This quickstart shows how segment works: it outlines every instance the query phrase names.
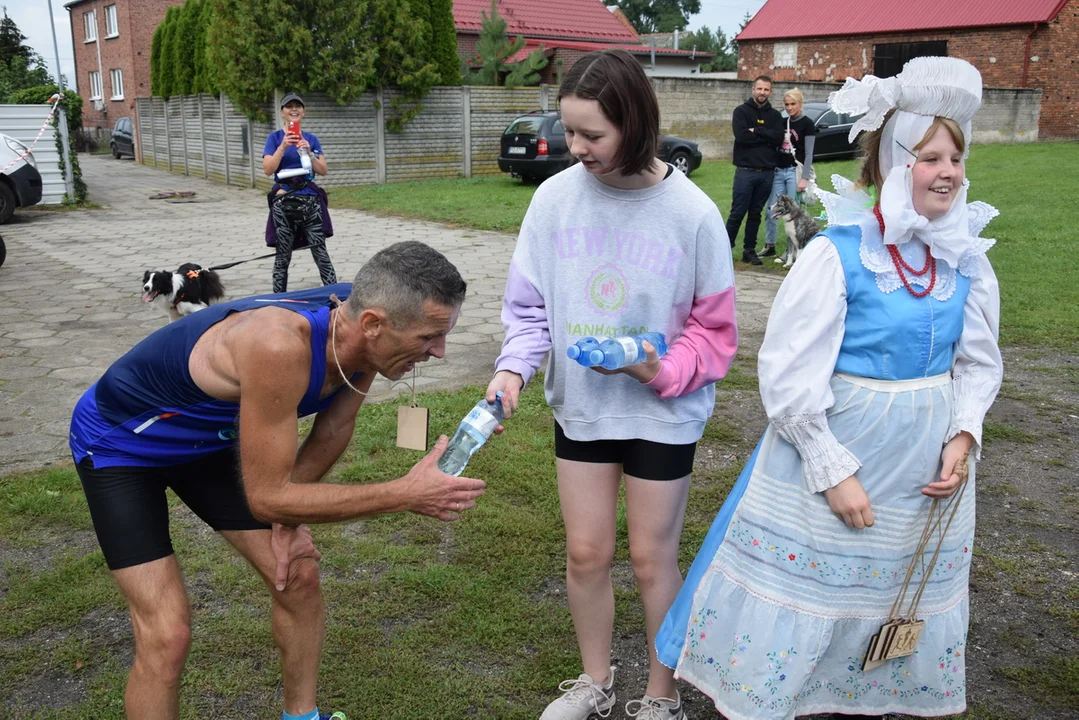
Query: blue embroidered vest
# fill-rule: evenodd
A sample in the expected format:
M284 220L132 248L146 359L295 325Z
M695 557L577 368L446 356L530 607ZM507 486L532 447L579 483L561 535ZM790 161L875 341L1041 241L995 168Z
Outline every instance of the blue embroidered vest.
M857 226L835 226L823 231L837 249L842 263L847 289L847 305L844 336L836 365L836 372L883 380L906 380L948 373L953 363L955 346L963 328L964 307L970 286L970 279L956 272L956 289L948 300L941 301L929 295L916 299L904 286L886 295L877 287L875 274L863 266L860 256L861 228Z

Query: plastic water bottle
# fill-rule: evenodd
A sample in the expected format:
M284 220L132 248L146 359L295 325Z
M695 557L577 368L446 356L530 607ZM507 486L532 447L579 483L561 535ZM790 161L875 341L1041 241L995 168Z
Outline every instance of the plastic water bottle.
M438 462L438 467L441 471L454 476L459 476L464 470L471 457L491 436L504 417L501 400L503 393L498 390L495 402L491 403L482 398L463 419L444 453Z
M642 362L647 358L642 342L647 340L655 349L660 358L668 351L663 333L650 332L641 334L621 337L610 339L601 344L599 349L590 352L590 364L594 366L601 366L606 369L613 370Z
M588 336L580 339L575 344L568 347L566 352L568 357L584 367L589 367L592 365L591 360L591 352L600 348L601 344L609 338L602 336Z

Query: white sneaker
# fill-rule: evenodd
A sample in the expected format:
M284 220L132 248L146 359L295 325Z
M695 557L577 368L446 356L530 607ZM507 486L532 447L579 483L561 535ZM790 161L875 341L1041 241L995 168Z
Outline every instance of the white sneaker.
M653 698L646 695L640 700L632 700L626 703L625 713L628 718L636 718L636 720L688 720L682 708L680 696L675 700L664 698ZM633 705L637 706L631 709Z
M608 717L616 701L613 685L615 669L612 665L607 685L599 685L587 673L582 673L578 678L564 681L558 687L565 694L549 704L541 716L540 720L585 720L595 713L602 718Z

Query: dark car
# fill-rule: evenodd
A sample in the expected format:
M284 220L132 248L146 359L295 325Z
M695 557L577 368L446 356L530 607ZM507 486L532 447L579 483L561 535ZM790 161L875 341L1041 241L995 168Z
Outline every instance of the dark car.
M500 170L527 181L537 181L545 179L574 164L576 160L570 153L563 126L558 111L535 111L517 118L510 123L501 137L498 164ZM670 135L663 135L656 156L688 175L701 165L702 155L696 143Z
M133 124L130 118L124 117L117 120L112 132L110 140L110 148L114 158L119 158L123 155L135 156Z
M857 157L861 152L856 140L853 144L847 138L853 124L860 118L862 114L851 115L837 113L829 108L828 104L823 102L806 102L803 106L803 113L816 125L817 133L814 149L813 160L820 160L850 158Z

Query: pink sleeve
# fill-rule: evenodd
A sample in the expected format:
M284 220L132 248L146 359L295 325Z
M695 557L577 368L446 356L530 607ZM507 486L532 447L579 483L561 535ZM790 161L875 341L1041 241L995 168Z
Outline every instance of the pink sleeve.
M682 334L674 341L661 361L661 370L647 385L655 390L661 398L667 399L689 394L726 376L737 349L737 333L735 317L735 288L731 286L720 292L695 299Z
M508 275L501 318L506 333L501 352L496 361L496 371L507 370L520 374L525 383L529 381L551 347L551 338L545 308L545 301L541 293L520 271L515 263L511 263Z

